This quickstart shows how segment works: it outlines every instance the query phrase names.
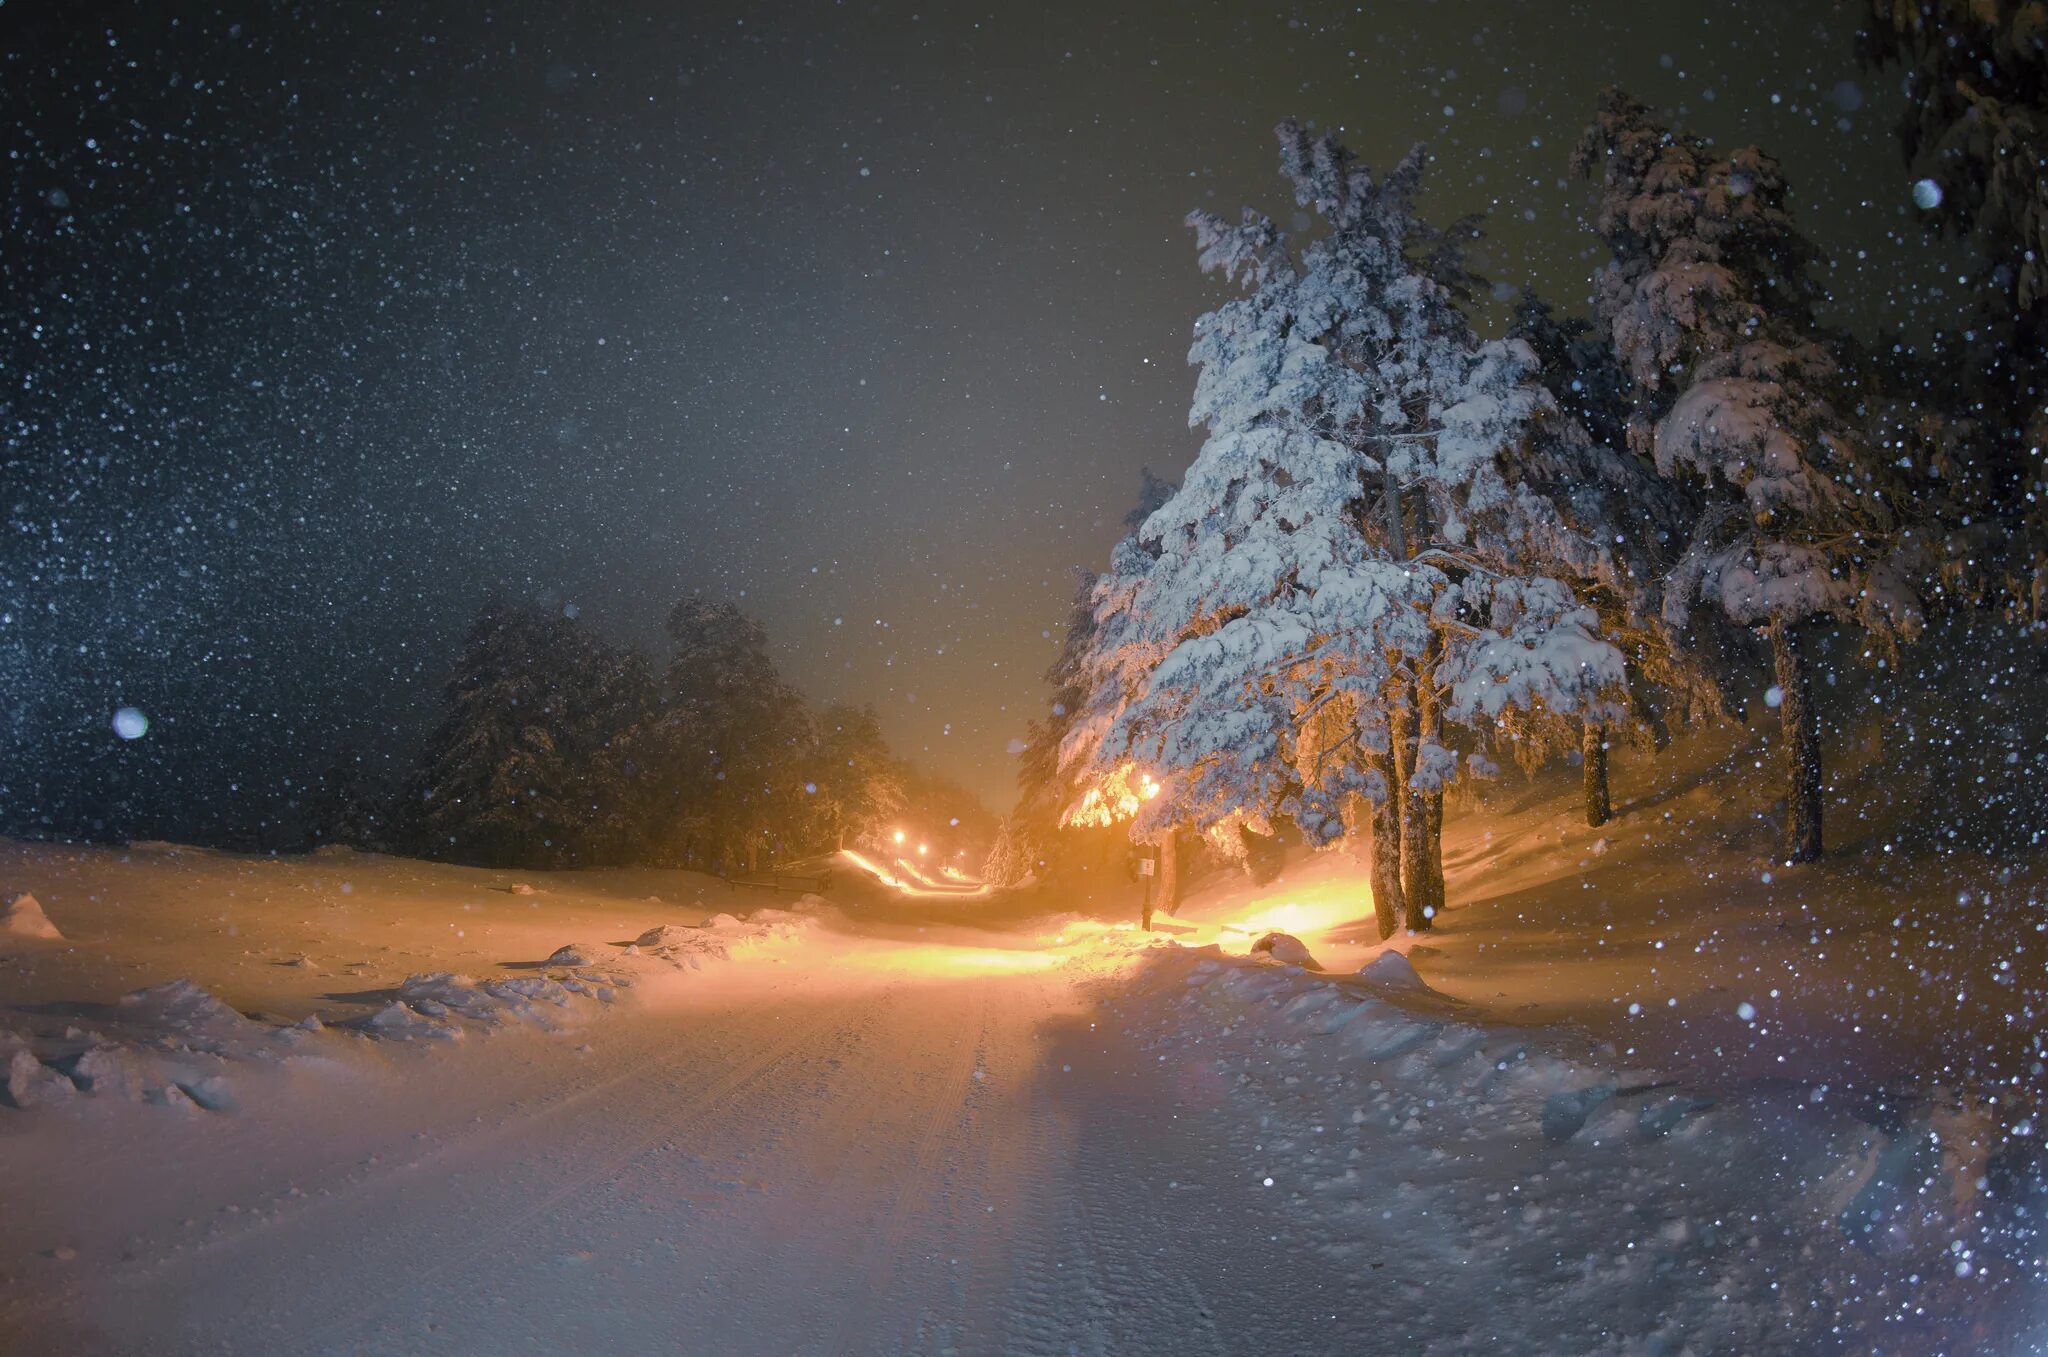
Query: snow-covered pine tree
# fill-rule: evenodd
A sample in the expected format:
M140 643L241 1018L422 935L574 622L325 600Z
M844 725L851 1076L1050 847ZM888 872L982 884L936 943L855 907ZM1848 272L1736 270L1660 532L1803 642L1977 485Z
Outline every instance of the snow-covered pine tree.
M1622 714L1625 667L1622 653L1601 634L1597 611L1580 597L1581 589L1624 598L1631 583L1613 548L1614 520L1587 512L1579 522L1560 507L1603 471L1601 451L1558 408L1539 380L1535 354L1518 341L1481 344L1467 329L1457 342L1471 357L1456 383L1439 389L1407 475L1408 517L1402 535L1435 572L1431 646L1415 666L1417 690L1414 771L1406 780L1417 814L1427 817L1419 858L1404 837L1412 863L1403 880L1423 882L1425 910L1443 906L1440 838L1444 784L1455 770L1444 726L1455 725L1485 744L1525 727L1559 725L1599 733Z
M804 785L815 809L819 832L814 845L819 848L877 847L887 830L902 817L907 801L906 772L891 754L873 708L836 705L825 709L818 718L817 742L810 755L811 771Z
M337 758L315 785L304 808L307 838L311 847L335 846L383 852L390 847L391 815L389 783L380 789L362 753L350 753Z
M764 855L783 850L801 836L798 824L807 813L803 759L816 742L811 713L800 695L782 679L769 654L766 632L735 606L692 593L673 606L666 627L675 647L660 684L659 707L634 741L636 760L644 766L652 791L648 806L650 842L661 861L728 872L757 869Z
M425 854L481 863L550 867L589 856L594 832L607 814L603 761L613 737L633 719L635 659L606 645L578 622L548 609L495 596L483 606L468 632L446 688L446 712L428 739L400 807L400 828Z
M1016 820L1012 816L1002 822L982 866L982 876L987 883L999 887L1016 887L1027 883L1034 875L1037 859L1032 847L1026 840Z
M1370 460L1341 433L1364 418L1368 384L1323 337L1345 310L1334 248L1320 246L1298 267L1274 223L1250 211L1237 227L1200 213L1192 217L1205 266L1251 290L1198 321L1190 360L1201 368L1189 422L1209 425L1208 440L1177 493L1116 550L1096 592L1095 642L1087 666L1090 701L1066 742L1064 763L1106 782L1134 763L1164 790L1135 807L1137 836L1265 821L1292 792L1297 727L1318 702L1362 697L1367 722L1382 711L1379 688L1395 682L1391 657L1425 643L1427 592L1366 539L1357 510ZM1388 798L1395 788L1356 776L1354 762L1333 760L1300 818L1315 837L1330 837L1342 822L1329 812L1353 789ZM1353 235L1398 253L1401 245L1353 221ZM1373 192L1357 199L1358 217L1383 200ZM1382 721L1367 747L1389 745Z
M1516 306L1511 335L1528 343L1539 363L1538 378L1551 394L1561 416L1542 420L1514 461L1514 473L1557 512L1575 537L1602 545L1596 554L1577 549L1549 564L1599 616L1601 633L1624 653L1626 718L1615 724L1524 711L1505 723L1511 754L1527 768L1575 751L1581 759L1587 822L1597 828L1613 814L1608 781L1608 749L1625 731L1661 750L1670 741L1667 709L1686 719L1700 712L1724 713L1734 681L1726 628L1695 618L1690 634L1681 634L1665 620L1661 606L1662 582L1681 552L1699 512L1699 490L1687 482L1660 476L1649 459L1630 449L1627 436L1631 389L1606 332L1581 317L1559 317L1542 301L1526 294Z
M1559 407L1540 382L1536 353L1521 340L1482 344L1455 303L1467 282L1460 247L1468 226L1441 233L1412 216L1405 190L1398 199L1397 250L1375 257L1390 273L1369 282L1357 307L1378 312L1377 320L1352 329L1345 360L1376 384L1369 417L1348 432L1379 465L1381 503L1362 520L1367 537L1429 590L1429 636L1386 698L1394 780L1401 791L1402 896L1410 927L1423 926L1445 902L1440 841L1444 788L1461 767L1482 770L1485 761L1453 752L1516 722L1606 722L1619 710L1612 697L1622 686L1621 656L1597 634L1596 615L1573 596L1573 580L1627 594L1631 580L1612 546L1618 499L1587 494L1605 480L1626 484L1626 477ZM1327 140L1310 145L1296 132L1297 199L1340 206L1354 189L1344 153ZM1588 512L1568 513L1570 494L1582 498Z
M1559 580L1528 570L1543 554L1599 556L1507 470L1533 422L1554 411L1526 344L1477 340L1444 277L1452 243L1417 219L1409 203L1425 157L1417 147L1382 183L1337 143L1287 122L1279 128L1282 169L1301 205L1315 208L1328 230L1295 252L1271 220L1249 210L1238 225L1193 213L1202 264L1248 290L1200 320L1189 360L1201 369L1189 420L1209 434L1178 492L1119 551L1098 588L1089 706L1067 741L1067 762L1103 779L1134 763L1164 789L1135 809L1137 834L1172 825L1261 827L1284 810L1316 841L1335 837L1360 795L1382 808L1373 816L1374 886L1383 910L1397 894L1408 926L1423 929L1442 906L1441 792L1461 766L1444 724L1489 726L1505 711L1543 704L1561 712L1601 708L1622 677L1620 655L1593 634L1594 617Z
M1822 850L1822 786L1819 738L1799 632L1817 617L1855 623L1884 645L1912 636L1920 623L1912 544L1888 501L1886 474L1861 448L1855 423L1833 402L1841 373L1811 314L1818 292L1807 271L1813 252L1794 226L1784 177L1774 159L1752 146L1720 157L1700 138L1672 133L1625 92L1609 90L1574 154L1575 169L1601 183L1595 227L1614 255L1596 274L1596 314L1635 393L1627 434L1630 446L1668 477L1693 479L1704 491L1682 555L1663 583L1664 619L1682 629L1700 602L1768 635L1776 681L1768 697L1781 711L1791 776L1785 844L1788 857L1809 861Z

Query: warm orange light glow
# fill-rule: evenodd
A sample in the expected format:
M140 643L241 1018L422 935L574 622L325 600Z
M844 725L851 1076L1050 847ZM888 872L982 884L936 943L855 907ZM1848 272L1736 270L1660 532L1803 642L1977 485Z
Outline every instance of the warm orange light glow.
M905 889L905 883L891 874L878 864L852 849L841 849L839 856L868 873L881 883L895 889Z
M894 831L893 839L896 844L902 844L906 841L906 836L905 832L901 830Z
M925 897L973 898L989 894L991 888L985 884L962 877L955 883L942 882L929 877L915 863L899 857L889 868L852 849L841 849L838 855L841 859L867 873L882 885L906 895Z
M1241 933L1252 938L1276 930L1292 934L1311 944L1338 928L1372 917L1373 907L1369 884L1364 880L1346 877L1298 888L1282 894L1269 895L1246 902L1247 911L1221 925L1226 932Z
M1103 827L1130 819L1136 815L1142 804L1156 798L1164 788L1150 773L1140 771L1135 764L1126 762L1095 787L1091 787L1067 816L1066 824L1080 827Z
M934 945L896 946L854 954L848 958L853 964L938 979L983 975L1028 973L1050 969L1066 959L1060 953L1035 949L1005 949Z

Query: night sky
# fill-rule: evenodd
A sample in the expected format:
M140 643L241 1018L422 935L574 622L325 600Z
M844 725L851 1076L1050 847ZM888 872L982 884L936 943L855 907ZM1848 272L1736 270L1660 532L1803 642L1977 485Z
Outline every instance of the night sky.
M1600 86L1619 81L1685 127L1781 155L1849 326L1934 325L1963 304L1914 220L1893 134L1898 78L1857 66L1849 7L1827 0L1740 3L1390 3L1320 9L1238 3L945 5L596 3L219 6L0 2L0 142L6 156L0 327L0 693L4 760L65 756L88 781L130 759L107 720L125 702L151 714L147 830L248 834L345 747L404 753L430 716L462 626L493 584L577 609L610 636L654 646L667 605L691 587L735 599L766 623L788 677L815 699L873 702L898 749L1008 807L1015 740L1047 699L1041 681L1079 570L1101 565L1147 464L1176 478L1197 446L1185 423L1190 323L1220 295L1196 270L1184 213L1258 203L1287 221L1269 128L1288 114L1338 128L1374 164L1426 139L1437 156L1425 202L1433 216L1490 213L1479 264L1504 298L1526 284L1579 311L1596 257L1566 160Z

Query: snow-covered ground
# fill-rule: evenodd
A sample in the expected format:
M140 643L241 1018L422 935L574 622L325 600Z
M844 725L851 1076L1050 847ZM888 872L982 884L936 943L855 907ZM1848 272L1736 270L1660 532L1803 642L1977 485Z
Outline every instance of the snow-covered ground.
M1841 781L1898 808L1846 816L1839 861L1780 875L1724 770L1751 756L1741 733L1719 734L1640 787L1618 758L1623 819L1598 832L1564 822L1569 785L1508 788L1452 820L1452 907L1437 935L1371 945L1361 866L1337 852L1295 862L1266 886L1213 877L1155 939L1034 896L840 891L831 902L772 896L678 873L505 874L349 855L285 862L181 850L0 846L0 890L33 892L64 939L0 938L0 1020L19 1108L0 1106L0 1341L17 1353L1645 1353L2032 1352L2048 1346L2037 1100L2041 972L2032 860L1957 849L1891 775ZM1298 933L1321 972L1244 956L1270 927ZM1993 905L1958 912L1948 901L1990 888Z

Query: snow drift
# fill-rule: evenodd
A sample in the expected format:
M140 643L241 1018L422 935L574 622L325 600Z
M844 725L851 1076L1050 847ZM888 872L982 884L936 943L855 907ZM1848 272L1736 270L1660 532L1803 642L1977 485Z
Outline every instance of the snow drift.
M1439 1260L1438 1283L1424 1295L1386 1295L1390 1332L1453 1333L1440 1351L1594 1352L1921 1350L1929 1315L1981 1314L1986 1334L2017 1337L2030 1321L2032 1226L2045 1202L2031 1120L2021 1109L1965 1101L1939 1089L1844 1090L1779 1081L1706 1096L1614 1047L1472 1021L1465 1007L1432 991L1406 958L1386 952L1353 977L1325 978L1282 966L1233 961L1211 949L1158 950L1134 990L1110 1000L1144 1048L1182 1081L1199 1114L1231 1136L1246 1172L1284 1198L1290 1221L1325 1254L1349 1265L1421 1250ZM1536 1297L1537 1312L1503 1313L1498 1296Z

